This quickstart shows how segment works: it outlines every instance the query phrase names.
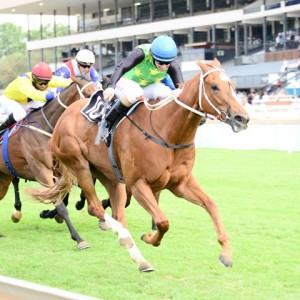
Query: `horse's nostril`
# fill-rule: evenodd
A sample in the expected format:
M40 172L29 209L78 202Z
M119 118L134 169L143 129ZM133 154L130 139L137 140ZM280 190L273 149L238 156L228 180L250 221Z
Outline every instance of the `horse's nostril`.
M240 123L247 124L249 120L246 118L242 116L238 115L234 117L235 120Z

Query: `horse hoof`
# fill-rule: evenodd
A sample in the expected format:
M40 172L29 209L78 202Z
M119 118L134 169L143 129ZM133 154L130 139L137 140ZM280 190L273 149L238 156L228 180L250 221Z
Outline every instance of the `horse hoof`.
M77 201L75 205L76 209L78 210L82 210L84 206L84 201L82 205L82 202L78 201Z
M22 217L22 212L20 211L16 211L12 213L11 218L14 223L18 223Z
M109 206L110 208L110 199L104 199L100 202L102 202L102 205L105 211Z
M104 222L99 220L99 228L104 231L110 231L111 229L111 228L104 220Z
M83 250L91 247L91 245L85 241L83 241L77 244L77 248L80 250Z
M56 214L55 217L56 222L60 224L64 222L64 220L60 215Z
M7 236L0 234L0 238L5 238Z
M133 247L133 242L131 238L129 237L123 237L125 238L120 238L119 241L119 243L123 248L128 249Z
M139 271L142 272L151 272L155 270L149 263L145 261L146 262L142 262L139 267Z
M223 254L222 253L219 257L219 260L220 264L226 267L232 267L232 259L229 257Z

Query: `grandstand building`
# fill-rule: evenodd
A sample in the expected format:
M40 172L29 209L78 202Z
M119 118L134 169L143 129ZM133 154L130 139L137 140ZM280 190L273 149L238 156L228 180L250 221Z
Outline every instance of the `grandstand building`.
M179 47L178 58L182 65L183 72L187 74L192 71L195 64L190 64L197 59L210 60L216 57L223 63L230 61L235 66L272 63L274 69L279 68L283 59L294 60L299 59L300 13L300 0L288 0L284 1L268 0L101 0L21 0L13 0L0 2L0 14L28 14L28 38L27 45L29 68L39 60L45 60L45 52L50 53L50 62L56 67L60 63L74 56L79 49L87 48L94 51L97 59L96 68L102 73L106 70L112 69L132 48L141 43L151 42L156 35L167 34L173 37ZM40 15L40 37L37 41L30 38L31 15ZM57 18L60 14L67 16L68 32L66 36L58 36L56 28L57 24ZM45 24L42 18L49 15L53 16L53 36L49 38L44 38L42 29ZM247 83L237 80L238 84L250 88L249 74L245 74ZM280 47L275 42L279 33L284 38ZM253 85L258 86L263 84L263 73L257 81ZM71 20L75 20L76 27L71 26ZM253 76L260 74L258 69ZM265 73L267 67L261 67Z

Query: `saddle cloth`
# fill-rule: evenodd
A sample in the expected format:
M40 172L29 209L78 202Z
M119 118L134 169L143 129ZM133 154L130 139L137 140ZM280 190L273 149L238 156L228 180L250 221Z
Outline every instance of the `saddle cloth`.
M96 122L98 123L102 121L106 114L111 108L115 102L115 100L109 101L111 102L106 102L103 97L103 91L101 90L94 94L88 103L82 108L81 113L91 122Z

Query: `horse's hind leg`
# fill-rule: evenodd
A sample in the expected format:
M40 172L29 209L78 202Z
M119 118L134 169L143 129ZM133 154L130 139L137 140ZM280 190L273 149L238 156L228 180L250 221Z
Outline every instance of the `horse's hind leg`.
M57 223L61 224L61 223L65 222L64 221L63 217L60 216L57 211L57 208L55 208L51 210L44 210L40 213L40 217L43 219L55 219ZM68 203L68 200L69 194L67 194L63 201L66 207L67 207Z
M189 180L185 184L181 184L175 188L171 190L176 196L181 197L191 202L204 208L209 214L211 218L215 228L217 234L218 240L222 248L222 251L220 255L219 260L221 264L227 267L232 267L232 259L229 238L226 232L222 222L216 205L212 199L207 195L199 185L195 178L192 175Z
M15 177L12 181L14 189L15 198L15 202L14 207L15 207L15 211L12 213L11 218L14 223L18 223L21 219L22 215L22 210L21 212L22 204L20 199L19 188L19 178L17 177Z
M69 194L67 194L62 203L52 210L45 210L40 213L40 217L44 219L51 218L51 219L55 218L55 220L59 223L63 223L63 221L65 221L69 230L72 239L77 242L77 248L81 250L85 249L90 247L90 244L83 240L75 229L70 219L69 214L67 209Z
M56 207L57 211L57 212L65 221L67 225L70 232L71 236L72 239L77 242L77 248L81 250L85 249L90 247L90 244L83 240L79 235L75 229L69 217L69 214L65 204L63 202Z

